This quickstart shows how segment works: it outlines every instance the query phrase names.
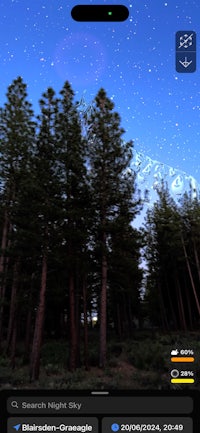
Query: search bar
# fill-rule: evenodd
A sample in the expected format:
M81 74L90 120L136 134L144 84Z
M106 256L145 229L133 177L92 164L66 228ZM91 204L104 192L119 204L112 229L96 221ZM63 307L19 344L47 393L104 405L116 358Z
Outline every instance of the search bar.
M192 397L186 396L153 397L132 396L111 396L79 397L75 396L61 397L56 396L54 397L41 396L31 397L27 396L23 397L14 396L16 397L9 397L7 401L7 411L12 414L63 414L111 414L173 414L190 414L193 410L193 401Z

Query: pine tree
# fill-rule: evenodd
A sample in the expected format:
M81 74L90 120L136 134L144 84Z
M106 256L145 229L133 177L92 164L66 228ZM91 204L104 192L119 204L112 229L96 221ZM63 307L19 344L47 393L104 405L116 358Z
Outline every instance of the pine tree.
M159 192L159 199L154 205L152 210L148 212L146 228L146 256L149 270L147 280L147 299L151 307L150 312L153 323L160 326L164 329L176 328L186 330L190 321L191 311L191 304L189 298L186 270L185 249L185 244L183 244L182 224L180 212L180 209L170 196L168 189L163 186Z
M35 175L34 192L35 199L34 212L35 234L38 241L38 250L40 261L41 271L41 275L39 293L39 299L37 307L33 340L30 364L30 379L35 381L39 376L40 360L45 314L47 283L48 261L49 257L52 253L52 241L59 226L62 216L60 215L61 197L61 192L60 181L58 173L57 160L56 123L58 111L57 100L53 89L49 88L40 101L41 113L39 120L40 124L37 138L34 162L34 171Z
M199 236L200 218L200 206L198 200L189 198L186 193L181 201L181 205L179 211L180 216L181 220L181 241L183 249L186 266L187 271L189 279L189 285L192 289L193 297L195 301L195 309L197 312L198 322L200 315L200 301L197 288L199 286L200 278L200 271L199 250L200 240ZM193 318L195 317L193 313Z
M21 77L17 77L8 88L7 95L7 100L0 113L0 150L1 154L0 173L1 184L2 188L1 192L2 210L2 234L0 264L0 276L1 280L0 291L1 302L0 313L0 340L2 331L4 306L6 294L8 268L13 272L13 283L11 293L12 301L15 308L10 307L10 316L9 320L10 324L9 331L10 335L8 342L10 341L13 330L14 316L16 312L17 292L15 281L17 277L15 272L19 273L19 266L21 250L19 248L19 228L15 219L15 214L19 203L19 199L26 187L26 183L31 171L31 159L34 146L35 134L35 123L33 119L33 113L31 105L27 100L26 86ZM25 270L21 270L21 278L23 271Z
M61 92L61 99L59 103L59 113L57 125L57 143L59 143L60 153L59 155L63 202L64 215L63 230L63 238L65 246L65 264L68 274L67 283L69 298L70 334L70 348L69 367L72 372L80 361L80 346L79 342L80 330L80 299L82 295L82 288L86 281L87 248L89 219L88 207L89 209L89 194L86 164L86 141L83 139L80 119L74 99L74 93L69 83L66 81Z
M100 292L100 354L99 363L100 367L104 367L106 362L106 340L107 318L107 301L108 279L108 262L109 242L112 225L118 215L123 204L126 204L133 216L136 210L133 203L134 184L132 176L129 177L125 175L131 161L133 144L132 142L125 143L122 138L124 131L120 125L120 118L119 114L113 111L114 105L112 101L108 98L104 89L100 89L95 99L93 110L87 120L88 124L89 160L90 176L92 195L93 221L93 236L97 255L99 262L101 283Z
M116 220L112 230L111 236L109 260L109 269L108 274L109 288L108 292L109 308L109 320L114 322L117 335L121 338L125 336L132 336L134 325L134 318L138 320L140 319L140 292L143 274L140 265L140 251L142 244L141 234L137 230L133 228L130 221L125 213L121 213Z

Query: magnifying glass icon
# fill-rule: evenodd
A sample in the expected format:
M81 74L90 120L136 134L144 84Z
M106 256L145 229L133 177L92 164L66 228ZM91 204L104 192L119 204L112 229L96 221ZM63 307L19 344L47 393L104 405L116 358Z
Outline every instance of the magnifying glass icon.
M13 401L12 400L11 405L13 408L17 408L18 409L19 408L18 403L17 401Z

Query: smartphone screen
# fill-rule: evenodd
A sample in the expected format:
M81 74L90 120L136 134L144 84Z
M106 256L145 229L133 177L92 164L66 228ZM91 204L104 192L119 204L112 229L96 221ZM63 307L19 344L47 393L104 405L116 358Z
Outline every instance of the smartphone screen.
M0 161L1 201L0 218L1 240L0 271L0 368L1 408L5 431L125 431L145 430L197 432L199 427L198 409L199 399L200 247L199 157L200 83L198 64L198 47L200 7L197 1L177 0L118 0L42 1L32 2L13 0L1 3L1 32Z

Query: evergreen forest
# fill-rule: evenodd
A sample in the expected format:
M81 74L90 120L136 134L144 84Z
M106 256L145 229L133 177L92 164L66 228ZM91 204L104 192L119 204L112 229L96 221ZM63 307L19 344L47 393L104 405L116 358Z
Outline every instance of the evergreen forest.
M164 181L157 190L157 200L148 210L142 228L136 229L133 222L142 209L143 205L135 174L131 168L134 145L132 141L126 142L123 138L124 131L121 120L105 90L101 87L89 107L75 99L75 92L66 80L58 96L52 87L43 93L39 102L40 112L36 115L28 98L27 87L22 78L18 76L7 89L5 104L0 109L0 373L0 387L81 388L145 388L170 388L170 353L173 348L191 349L200 355L200 201L186 193L177 204L172 198Z

